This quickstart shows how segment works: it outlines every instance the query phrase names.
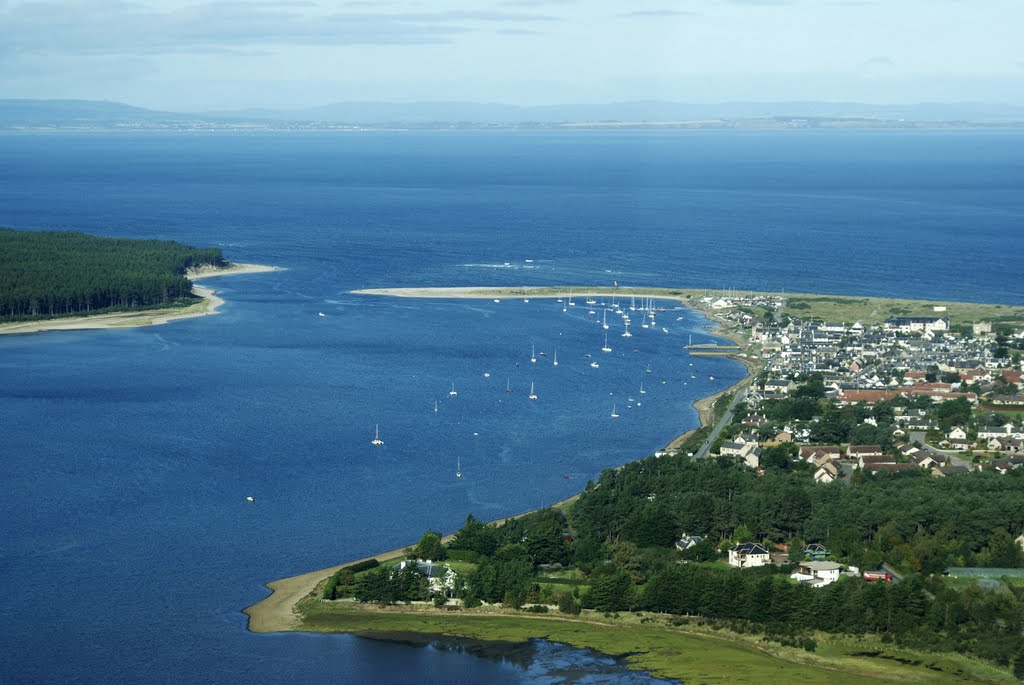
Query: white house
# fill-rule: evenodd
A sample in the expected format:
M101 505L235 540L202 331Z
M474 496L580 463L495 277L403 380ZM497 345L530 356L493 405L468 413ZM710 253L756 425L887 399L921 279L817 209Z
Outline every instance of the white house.
M835 562L827 561L806 561L800 563L797 572L791 574L791 578L800 582L808 584L813 587L821 587L832 583L845 573L856 576L858 570L854 568L848 568Z
M740 568L765 566L770 560L770 553L765 547L757 543L742 543L735 545L729 549L729 553L728 563L732 566Z
M684 533L682 537L675 543L675 547L680 551L685 551L691 548L703 540L703 536L691 535Z

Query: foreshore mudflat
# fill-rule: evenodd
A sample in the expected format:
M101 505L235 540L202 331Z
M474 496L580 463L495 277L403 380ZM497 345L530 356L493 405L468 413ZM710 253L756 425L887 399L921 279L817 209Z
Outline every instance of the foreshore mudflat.
M145 310L66 318L0 324L0 334L25 334L47 331L125 328L159 325L183 319L205 316L218 313L218 309L225 301L216 295L216 291L208 287L194 285L193 290L203 301L181 309L167 309ZM226 268L206 267L189 271L186 275L192 281L214 277L278 271L278 267L254 264L231 264Z

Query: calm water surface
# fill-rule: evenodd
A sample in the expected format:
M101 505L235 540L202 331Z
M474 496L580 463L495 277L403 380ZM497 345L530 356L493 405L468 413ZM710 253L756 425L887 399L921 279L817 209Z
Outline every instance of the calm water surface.
M220 316L137 330L56 333L0 338L0 582L5 591L0 607L0 682L656 682L599 655L539 642L513 654L486 654L443 642L416 646L333 636L248 634L240 609L265 596L264 582L410 543L428 528L452 531L471 513L485 520L542 506L577 492L602 469L649 454L696 421L691 402L744 376L733 361L686 358L681 345L710 339L703 319L685 310L662 313L657 326L625 339L618 318L611 320L610 353L600 353L604 332L582 304L565 313L551 300L458 301L367 298L349 294L353 288L382 286L559 284L704 286L1021 302L1024 284L1014 268L1024 248L1024 137L1018 134L461 133L287 134L0 134L0 226L66 229L221 246L229 259L282 265L286 271L209 281L229 301ZM380 424L385 447L370 447L374 424ZM525 398L533 381L539 400Z

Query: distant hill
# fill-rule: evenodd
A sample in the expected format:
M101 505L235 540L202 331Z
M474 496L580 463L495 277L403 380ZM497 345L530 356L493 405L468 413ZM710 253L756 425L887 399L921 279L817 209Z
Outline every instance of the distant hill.
M107 101L0 99L0 128L211 128L249 128L361 126L414 126L418 127L559 125L572 124L681 124L710 127L729 127L737 122L756 123L770 127L792 127L807 121L865 127L914 124L993 125L1024 125L1024 107L981 103L926 103L907 105L873 105L849 102L738 102L714 104L691 104L656 101L643 101L602 104L570 104L524 107L502 104L437 101L412 103L340 102L307 109L285 110L256 109L194 113L156 111Z

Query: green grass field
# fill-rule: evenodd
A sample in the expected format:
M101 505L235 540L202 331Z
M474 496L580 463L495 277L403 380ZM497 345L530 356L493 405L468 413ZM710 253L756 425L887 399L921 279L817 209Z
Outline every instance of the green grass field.
M840 640L820 639L816 653L760 642L754 637L714 631L703 627L672 627L665 616L621 614L617 619L586 610L578 619L555 614L502 613L492 606L477 610L451 611L418 606L381 608L367 607L348 602L305 601L299 605L304 615L301 630L319 632L342 632L386 639L401 639L411 634L452 636L488 641L521 642L538 637L579 647L587 647L611 655L625 655L630 667L681 680L690 685L701 683L737 683L741 684L788 683L810 685L901 683L927 683L946 684L1015 682L1006 672L954 655L934 655L896 649L872 639Z

